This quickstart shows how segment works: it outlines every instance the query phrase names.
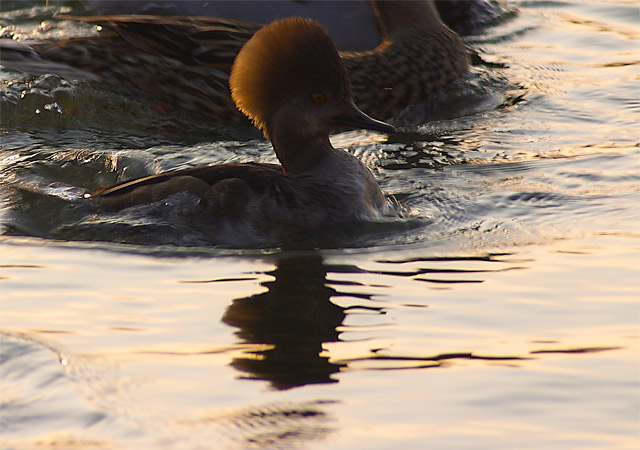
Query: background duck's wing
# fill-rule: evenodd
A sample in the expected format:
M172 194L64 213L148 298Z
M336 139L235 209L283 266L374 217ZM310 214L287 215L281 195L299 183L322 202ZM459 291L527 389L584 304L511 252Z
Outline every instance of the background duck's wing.
M162 56L180 61L186 65L197 64L229 72L236 55L245 43L263 25L236 20L199 17L167 16L126 15L128 16L57 16L61 18L91 23L101 26L106 33L115 33L133 48L146 54Z

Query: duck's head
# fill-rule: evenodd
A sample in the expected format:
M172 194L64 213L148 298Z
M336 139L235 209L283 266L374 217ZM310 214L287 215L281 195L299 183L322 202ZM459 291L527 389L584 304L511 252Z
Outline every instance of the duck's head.
M351 127L375 130L388 133L394 131L392 126L369 117L360 111L353 102L349 77L340 57L327 31L314 20L299 18L288 18L273 22L259 30L245 45L236 57L230 76L230 85L232 97L238 109L251 119L254 123L275 146L279 138L292 133L305 140L324 139L328 141L329 131L337 128Z

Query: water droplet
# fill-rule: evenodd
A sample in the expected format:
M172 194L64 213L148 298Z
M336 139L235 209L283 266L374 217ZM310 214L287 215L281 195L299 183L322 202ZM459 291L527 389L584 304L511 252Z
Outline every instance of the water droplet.
M52 102L54 103L46 104L44 107L45 110L55 110L57 113L61 114L63 113L62 108L56 103L58 102Z

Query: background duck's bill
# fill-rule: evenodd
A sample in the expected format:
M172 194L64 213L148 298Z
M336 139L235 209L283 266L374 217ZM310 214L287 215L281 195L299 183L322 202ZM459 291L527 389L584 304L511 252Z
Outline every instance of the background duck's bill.
M360 110L354 105L352 105L351 110L346 114L342 116L334 117L335 125L355 128L366 129L387 133L391 133L395 131L395 128L391 125L381 121L379 121L370 117Z

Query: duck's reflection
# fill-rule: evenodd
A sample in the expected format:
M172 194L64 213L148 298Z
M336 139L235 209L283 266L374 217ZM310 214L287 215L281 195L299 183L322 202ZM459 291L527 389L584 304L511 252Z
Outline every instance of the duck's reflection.
M442 367L444 363L456 360L518 361L528 358L516 355L485 355L472 352L436 352L429 354L395 354L387 348L372 348L366 353L337 362L323 355L323 343L340 341L338 328L342 326L345 316L355 310L386 314L387 307L372 306L369 301L374 293L341 292L331 287L340 284L351 286L361 285L356 281L327 280L327 273L351 274L355 279L362 274L384 277L401 277L436 286L483 283L483 273L523 269L512 265L505 254L493 254L465 257L412 257L405 260L377 260L376 264L403 267L395 270L372 270L355 266L326 264L318 253L306 253L301 255L281 257L276 263L276 268L267 274L273 276L275 280L262 283L266 292L234 300L221 320L239 329L236 333L250 348L245 357L235 358L231 364L248 378L269 381L275 389L285 389L307 384L337 382L333 375L349 364L357 361L359 370L399 370ZM333 304L332 299L347 296L355 300L348 308ZM426 308L426 303L396 304L396 308ZM374 292L386 284L366 285ZM450 267L451 263L464 264L472 267Z
M265 350L252 350L251 357L237 358L232 361L233 367L253 378L267 380L277 389L284 389L307 384L336 382L331 376L340 370L341 365L330 362L328 358L320 355L323 343L339 340L338 328L345 317L345 309L329 301L338 292L327 285L326 269L319 254L309 254L302 256L286 257L279 260L270 274L276 279L261 284L267 288L266 292L234 300L222 318L225 323L239 328L237 335L249 344L265 344Z

